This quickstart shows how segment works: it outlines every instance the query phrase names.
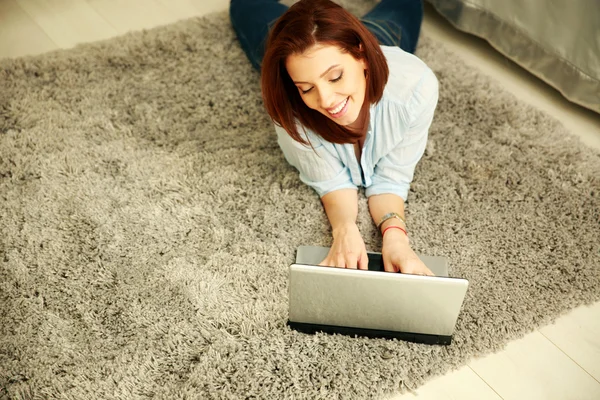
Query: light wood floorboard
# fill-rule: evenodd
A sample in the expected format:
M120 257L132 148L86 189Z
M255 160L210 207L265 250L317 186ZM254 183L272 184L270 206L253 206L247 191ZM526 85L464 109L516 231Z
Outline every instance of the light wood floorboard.
M190 18L201 14L201 10L194 3L194 1L188 0L155 0L160 4L168 10L171 15L173 15L176 20L180 20Z
M472 362L463 368L432 380L413 393L399 396L395 399L520 399L600 399L600 302L590 307L581 307L561 318L557 322L507 346L504 351ZM178 20L228 9L229 0L0 0L0 58L15 57L30 54L38 54L58 48L68 48L78 43L101 40L131 31L151 28ZM456 52L464 61L495 79L519 98L559 119L571 132L579 136L584 143L600 149L600 116L567 101L556 91L497 53L483 41L455 30L429 7L426 8L423 32L446 45L450 50Z
M560 318L554 324L541 328L540 332L560 349L577 364L584 369L600 383L600 302L588 307L581 307L574 310L570 313Z
M500 396L468 366L466 366L456 371L451 372L443 376L435 378L412 393L396 396L391 400L501 400Z
M200 11L202 15L206 15L212 13L227 10L229 9L229 0L190 0Z
M166 7L157 0L129 0L125 1L115 0L89 0L88 2L91 7L109 23L118 34L123 34L132 31L137 31L171 23L178 18Z
M595 400L600 399L600 383L579 366L562 351L537 331L521 339L513 342L508 345L505 351L470 363L470 367L505 400Z
M229 2L221 0L156 0L166 6L176 14L180 20L196 16L205 15L216 12L223 11L228 9Z
M105 20L84 0L16 0L18 4L40 27L60 48L69 48L79 43L90 42L106 39L115 36L118 32Z
M59 48L50 38L39 25L28 16L16 2L16 0L0 0L0 58L13 58L43 53L54 50Z

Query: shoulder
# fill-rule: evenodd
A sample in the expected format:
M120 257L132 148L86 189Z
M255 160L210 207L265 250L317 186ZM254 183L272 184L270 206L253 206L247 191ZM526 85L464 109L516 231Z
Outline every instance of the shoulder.
M404 139L411 126L418 123L420 119L434 112L438 96L438 84L437 79L429 67L419 58L396 47L381 46L387 60L390 73L382 98L377 104L371 106L372 125L375 135L376 141L381 143L382 149L394 147Z
M312 146L303 144L296 141L288 134L284 128L277 124L274 124L280 146L295 151L307 151L322 145L324 140L321 137L311 130L303 126L297 120L296 125L298 131L303 138L309 142Z
M435 94L437 95L438 86L437 79L429 67L420 58L397 47L380 46L384 55L388 63L389 73L388 81L384 90L382 101L394 103L399 106L409 106L416 100L415 96L420 97Z

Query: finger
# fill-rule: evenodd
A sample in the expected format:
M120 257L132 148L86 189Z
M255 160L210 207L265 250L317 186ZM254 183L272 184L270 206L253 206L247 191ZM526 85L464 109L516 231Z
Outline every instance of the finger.
M346 264L344 257L342 253L338 253L336 260L335 266L338 268L345 268L345 264Z
M330 254L328 254L326 258L317 265L321 266L334 266L335 264Z
M335 266L335 262L332 258L332 257L328 255L323 261L318 264L320 266Z
M345 256L345 267L351 269L356 269L357 267L357 257L354 253L350 252L347 252Z
M366 252L362 252L361 256L360 256L358 268L362 270L368 270L368 256Z
M389 258L385 257L383 257L384 266L384 270L387 272L398 272L399 269L394 266L394 265Z

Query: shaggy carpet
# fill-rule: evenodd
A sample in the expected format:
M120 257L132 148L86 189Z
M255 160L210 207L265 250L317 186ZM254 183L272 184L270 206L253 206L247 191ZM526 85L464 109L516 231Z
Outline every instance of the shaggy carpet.
M431 346L392 340L299 334L287 328L287 272L298 245L330 245L329 225L317 195L304 185L280 153L272 125L262 109L258 77L240 49L224 12L65 51L0 61L0 398L144 399L225 398L363 399L380 398L418 387L428 379L464 365L473 357L491 353L574 307L600 299L599 152L584 147L549 116L527 106L427 37L422 38L417 54L430 65L440 80L440 100L426 153L418 167L406 210L416 252L449 257L452 275L468 278L470 286L451 346ZM380 237L369 218L365 197L361 194L359 224L369 249L379 251Z

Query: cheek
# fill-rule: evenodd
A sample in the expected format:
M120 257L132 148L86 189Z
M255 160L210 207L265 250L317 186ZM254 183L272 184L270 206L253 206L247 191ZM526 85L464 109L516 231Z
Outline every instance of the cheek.
M351 80L349 80L349 82L347 86L347 89L353 93L354 93L354 95L359 97L364 95L365 90L366 86L366 83L363 77L357 75Z
M312 109L317 109L318 107L318 103L314 95L304 95L306 96L301 96L301 97L304 102L306 106Z

